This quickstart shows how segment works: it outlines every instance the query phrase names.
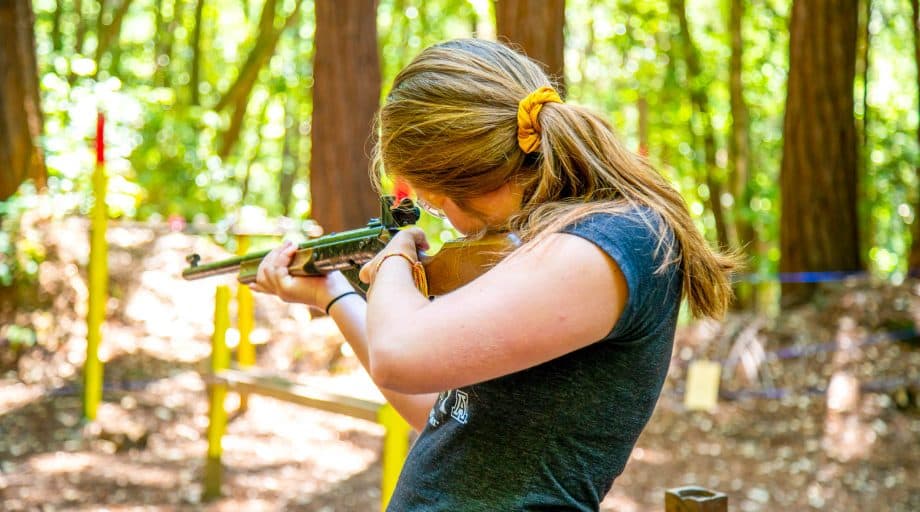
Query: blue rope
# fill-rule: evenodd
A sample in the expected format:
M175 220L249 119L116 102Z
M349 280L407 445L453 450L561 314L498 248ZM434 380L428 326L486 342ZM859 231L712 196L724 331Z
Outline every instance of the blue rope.
M804 272L789 272L773 274L760 274L756 273L740 274L733 277L733 282L737 283L742 282L756 284L766 282L795 283L813 283L836 282L844 281L848 279L860 277L868 277L871 273L864 271L806 271Z

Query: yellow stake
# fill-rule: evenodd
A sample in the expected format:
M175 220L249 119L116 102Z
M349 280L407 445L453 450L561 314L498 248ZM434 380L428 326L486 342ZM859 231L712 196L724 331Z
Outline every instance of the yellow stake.
M254 301L252 292L247 285L240 284L237 288L237 324L239 335L239 339L237 355L237 361L240 368L252 367L256 361L255 351L251 339L251 334L254 324ZM250 239L247 235L239 235L237 255L244 255L249 251ZM239 408L240 412L245 412L248 408L248 393L240 393L240 403Z
M378 422L385 427L382 468L381 495L381 510L385 511L396 486L404 462L408 452L410 427L407 423L389 403L382 406L378 412Z
M102 336L102 325L104 321L107 298L108 269L107 264L107 243L106 238L107 218L106 197L107 179L104 163L98 162L94 170L92 180L93 184L94 198L91 214L91 228L89 274L89 289L87 323L87 351L84 369L83 411L85 419L94 420L97 414L98 406L102 396L103 366L98 354Z
M208 499L219 497L222 477L221 457L222 453L221 439L226 428L227 416L225 405L227 385L214 383L210 385L210 401L208 434L208 451L205 472L205 486L203 498ZM211 372L215 374L229 367L230 359L230 354L226 344L226 332L229 326L229 307L230 291L228 286L217 286L215 298L214 331L212 337Z

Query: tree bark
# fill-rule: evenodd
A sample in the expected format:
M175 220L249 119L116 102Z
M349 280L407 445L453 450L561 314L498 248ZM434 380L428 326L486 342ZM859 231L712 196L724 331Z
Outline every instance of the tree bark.
M254 83L259 71L264 63L269 59L274 50L273 40L277 44L276 30L274 29L275 11L278 0L266 0L263 6L259 22L257 40L249 53L234 82L220 99L215 107L215 110L222 110L230 105L236 104L241 96L246 96L251 89L251 84ZM300 2L296 5L299 9Z
M679 37L682 43L687 71L690 99L702 132L704 159L704 177L709 193L709 205L715 221L718 242L721 247L730 247L737 236L729 235L729 227L721 201L723 193L723 179L717 173L715 130L713 126L708 98L707 84L701 83L702 67L698 50L692 38L686 13L686 0L671 0L671 9L677 15L679 24Z
M920 277L920 199L918 199L914 206L914 218L911 229L912 237L912 243L908 261L909 265L909 274L913 277ZM918 104L920 106L920 0L911 0L914 36L915 63L917 71L917 80ZM915 175L920 183L920 165L915 166ZM917 139L920 143L920 127L918 126Z
M378 55L375 0L320 0L316 2L316 23L314 65L311 172L310 176L312 217L327 231L339 231L364 225L370 217L379 216L379 202L368 182L369 158L369 144L374 117L379 105L380 91L380 64Z
M298 105L290 91L286 100L285 132L283 145L281 169L278 190L283 216L289 217L293 188L295 182L296 172L300 164L299 159L299 149L300 136L296 114Z
M867 188L870 165L869 152L865 150L868 146L870 115L870 109L868 105L868 96L871 64L870 59L870 51L872 40L870 30L870 25L872 9L872 0L858 0L859 6L859 15L858 15L854 90L858 91L858 101L854 100L856 116L856 135L863 150L859 151L857 169L858 182L857 195L857 204L862 204L868 201L872 192L871 188ZM872 212L860 207L857 211L861 247L871 247L876 239L878 227L872 219Z
M96 71L96 75L98 75L105 52L117 45L123 22L133 0L121 0L121 3L115 8L112 14L112 22L108 25L104 25L102 21L104 14L102 11L105 3L100 2L100 8L95 59L97 64ZM110 75L113 71L117 74L117 68L114 66L110 66Z
M196 106L200 104L199 84L200 80L201 54L201 39L203 15L205 0L197 0L195 11L195 24L193 28L192 39L192 48L193 52L191 64L190 79L190 100L191 104Z
M240 135L250 95L257 81L259 72L269 60L273 54L283 32L297 20L303 0L297 0L294 9L285 21L281 28L274 29L274 10L278 0L267 0L262 12L259 25L259 35L255 45L249 54L236 80L215 106L215 110L222 110L232 105L233 109L230 125L223 135L218 155L223 159L230 155Z
M62 39L61 22L63 14L64 8L63 0L55 0L55 8L52 19L51 38L54 52L59 52L63 49Z
M76 17L75 22L76 26L75 29L74 52L78 54L82 54L87 28L87 22L84 15L83 2L82 0L73 0L73 7Z
M5 34L5 42L0 47L0 123L0 171L0 201L10 197L26 179L33 179L37 187L44 187L46 175L42 154L36 143L42 128L34 34L34 16L30 0L10 0L0 2L0 33Z
M564 46L565 0L495 0L496 28L498 40L518 48L531 58L544 64L548 73L557 83L558 87L564 91L565 86L564 67Z
M863 269L860 252L857 211L858 139L856 135L854 112L854 84L857 32L858 0L794 0L790 25L790 67L784 123L784 140L780 182L782 198L780 233L781 272L852 271ZM782 288L782 305L789 306L808 301L815 292L815 284L783 283Z
M731 50L729 68L729 83L731 118L731 135L729 145L729 152L732 169L731 190L734 200L734 209L735 231L737 235L737 247L743 251L750 262L758 245L752 220L753 216L750 210L751 193L750 180L750 125L748 108L744 99L742 74L743 50L742 23L744 15L744 4L742 0L731 0L729 8L729 29ZM757 296L750 287L736 287L736 303L739 308L752 307Z

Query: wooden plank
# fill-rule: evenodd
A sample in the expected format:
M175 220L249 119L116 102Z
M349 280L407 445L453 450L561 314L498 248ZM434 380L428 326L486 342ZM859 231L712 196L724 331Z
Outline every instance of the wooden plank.
M270 397L280 400L369 421L377 422L379 409L384 405L383 403L329 392L290 380L257 372L229 369L215 373L207 378L213 382L223 383L235 391L252 393Z

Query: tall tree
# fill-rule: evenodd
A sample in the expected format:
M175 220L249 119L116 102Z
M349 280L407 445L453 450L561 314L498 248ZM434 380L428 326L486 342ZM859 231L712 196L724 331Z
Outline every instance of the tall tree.
M0 0L0 33L4 34L4 44L0 45L0 170L0 200L6 199L14 193L22 182L30 178L43 187L46 173L41 152L36 142L41 131L42 123L39 99L38 76L33 26L34 20L31 0Z
M784 140L780 182L782 198L780 233L781 272L829 271L850 271L862 269L857 218L857 189L858 145L854 115L854 82L856 55L858 0L794 0L790 24L790 64L783 132ZM787 306L807 301L814 294L815 286L810 284L784 283L782 287L782 303Z
M117 6L113 6L110 13L111 22L107 24L103 23L106 18L104 11L106 2L100 2L97 25L97 45L95 51L95 59L97 64L96 71L97 76L102 64L102 58L109 49L118 51L118 40L120 36L123 23L133 0L121 0ZM112 74L118 74L117 66L114 65L109 67ZM117 62L113 57L113 64Z
M519 47L526 55L547 65L547 72L555 78L560 86L564 88L564 46L565 0L495 0L496 29L499 40Z
M316 29L315 36L311 171L310 176L313 218L327 231L338 231L363 225L369 217L380 215L378 202L368 182L369 158L368 143L371 137L374 116L379 105L381 83L376 24L376 0L320 0L315 3Z
M703 146L704 179L709 192L709 204L715 223L718 242L721 247L730 247L737 238L726 219L725 211L722 205L723 187L723 176L721 176L716 156L717 150L715 130L712 118L708 89L710 84L704 77L700 54L690 31L685 0L671 0L670 7L678 19L678 37L682 44L687 75L686 80L689 85L689 94L694 114L691 123L697 125L702 134Z
M200 105L200 90L201 62L202 45L201 40L204 16L203 18L205 0L197 0L195 9L194 22L191 45L192 47L192 55L190 75L190 104L195 105Z
M909 267L909 274L912 276L920 276L920 197L914 207L914 214L915 218L912 227L912 244L908 261ZM912 21L914 37L915 62L917 73L918 108L920 108L920 0L911 0L912 12ZM920 181L920 162L915 164L915 175ZM920 142L920 127L918 127L917 136L918 142Z
M251 92L255 86L260 71L268 62L274 53L283 32L297 20L304 0L297 0L292 11L287 17L281 26L276 28L275 24L277 0L266 0L260 16L258 36L254 45L234 82L217 103L214 109L219 111L232 107L232 113L229 126L223 135L218 155L223 159L230 155L240 135ZM193 85L197 90L198 84ZM326 3L320 0L319 4Z
M747 105L744 98L744 89L742 77L743 49L742 22L744 15L744 0L731 0L729 7L729 27L731 52L729 67L729 84L731 119L731 135L729 145L729 153L732 171L731 180L731 192L734 199L734 216L738 247L751 259L757 246L750 207L751 194L750 179L750 135L749 131L750 119ZM745 307L751 306L757 294L752 294L747 287L736 288L736 304Z

